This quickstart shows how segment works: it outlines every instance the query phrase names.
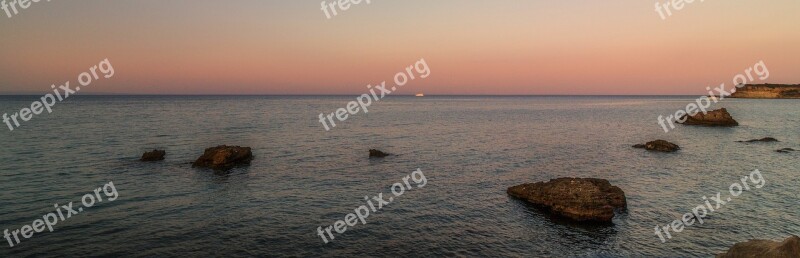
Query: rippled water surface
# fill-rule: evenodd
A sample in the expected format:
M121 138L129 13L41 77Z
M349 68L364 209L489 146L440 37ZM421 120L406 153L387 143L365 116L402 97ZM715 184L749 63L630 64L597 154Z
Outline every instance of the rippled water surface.
M795 100L727 100L718 107L727 107L742 126L734 128L681 127L664 134L655 117L670 114L693 101L691 97L390 97L370 107L368 114L356 114L327 133L318 121L318 114L346 106L351 97L124 97L76 96L56 105L52 114L40 115L14 131L1 131L0 166L0 229L15 230L54 210L53 204L79 201L81 196L112 180L120 196L114 202L102 202L58 224L54 232L38 233L14 247L0 246L0 257L97 256L199 257L204 256L536 256L712 256L739 242L754 238L778 240L800 232L799 153L781 154L774 151L786 147L800 149L800 104ZM615 217L613 226L581 226L551 216L505 194L508 186L566 176L604 178L626 191L629 211ZM390 193L389 187L419 167L428 180L426 187L411 189L362 223L350 228L326 246L317 234L317 226L329 226L364 203L364 196ZM688 227L663 244L653 232L656 225L664 226L718 192L726 196L729 186L759 168L767 184L743 193L705 219L705 224ZM189 165L205 148L222 144L252 146L255 158L251 166L219 174ZM649 153L629 146L660 138L679 144L683 150L674 154ZM1 112L14 112L28 105L37 97L0 97ZM140 153L155 148L167 150L167 160L159 163L138 163ZM366 153L371 147L396 154L382 160L369 160ZM745 144L734 141L766 137L776 137L782 142Z

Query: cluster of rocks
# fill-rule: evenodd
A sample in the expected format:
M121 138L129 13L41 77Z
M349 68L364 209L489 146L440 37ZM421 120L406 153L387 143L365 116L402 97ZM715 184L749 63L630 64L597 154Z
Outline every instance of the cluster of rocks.
M228 170L241 165L249 165L251 160L254 158L250 147L233 146L221 145L216 147L207 148L202 156L201 156L193 163L193 167L203 167L218 170ZM144 153L140 159L140 161L148 162L157 161L161 161L165 159L166 151L157 149L152 151Z
M770 137L766 137L761 139L756 139L744 141L738 141L736 142L744 143L748 143L767 142L780 142L780 141L774 138ZM790 153L796 151L798 151L792 148L782 148L784 149L780 149L776 150L776 152L781 153Z
M192 163L192 167L197 167L210 168L216 170L229 170L238 166L249 165L254 157L251 148L247 147L221 145L216 147L207 148L201 156ZM149 152L145 152L139 160L145 162L161 161L165 159L166 151L156 149ZM369 149L369 158L382 158L392 155L375 149Z

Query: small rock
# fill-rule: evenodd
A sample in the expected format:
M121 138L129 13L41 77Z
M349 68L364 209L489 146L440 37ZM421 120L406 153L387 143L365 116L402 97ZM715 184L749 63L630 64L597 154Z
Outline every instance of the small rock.
M745 242L738 243L733 246L725 253L720 254L715 257L720 258L752 257L790 258L791 257L800 257L800 237L793 235L782 242L763 240L752 240Z
M649 142L645 144L639 144L632 146L635 148L641 148L645 149L649 151L672 152L674 152L680 150L680 148L678 145L668 142L664 140L657 140Z
M145 152L142 156L140 160L141 161L149 162L154 161L160 161L165 159L166 151L164 150L160 150L154 149L153 151L149 152Z
M382 151L374 149L370 149L369 152L369 157L372 158L383 158L391 155L392 154L382 152Z
M216 147L207 148L202 156L197 159L193 164L193 167L204 167L219 170L227 170L239 165L249 165L253 157L251 148L247 147L221 145Z
M798 151L792 148L783 148L785 149L776 150L776 152L783 153L788 153L796 151Z
M771 137L767 137L760 139L756 139L745 141L736 141L739 142L744 142L748 143L757 142L780 142L776 139Z
M524 184L508 188L507 193L512 196L549 209L552 213L579 221L611 222L614 215L614 209L625 209L627 205L624 192L618 187L611 185L607 180L591 178L561 178L543 182Z
M693 116L685 115L681 118L681 120L685 119L684 125L691 125L714 126L722 126L727 127L738 126L739 124L728 112L725 108L723 108L718 110L710 111L706 113L699 112Z

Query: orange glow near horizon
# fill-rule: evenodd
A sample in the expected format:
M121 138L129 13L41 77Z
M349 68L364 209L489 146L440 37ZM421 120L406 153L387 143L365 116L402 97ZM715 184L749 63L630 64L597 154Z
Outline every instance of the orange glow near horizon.
M703 94L706 86L730 82L732 77L763 59L770 71L769 83L800 83L800 33L796 32L799 19L800 1L784 0L761 2L743 0L695 2L662 21L650 1L603 2L583 0L566 3L514 0L499 3L488 1L374 1L369 5L357 5L328 21L316 1L241 1L233 3L214 1L144 1L116 2L91 0L78 2L56 2L40 3L11 19L0 20L0 93L45 92L51 84L73 79L88 67L107 57L116 69L115 78L86 90L96 93L169 94L362 94L368 85L391 80L393 75L424 57L431 69L431 77L410 83L399 94L423 92L428 95L445 94L618 94L622 95Z

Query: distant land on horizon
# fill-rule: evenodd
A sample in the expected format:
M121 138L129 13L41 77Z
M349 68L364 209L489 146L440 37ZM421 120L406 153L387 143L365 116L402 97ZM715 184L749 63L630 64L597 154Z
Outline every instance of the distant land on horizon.
M731 96L733 98L759 98L763 99L780 98L800 98L800 84L747 84ZM352 96L360 94L150 94L128 93L111 93L105 92L91 93L84 93L76 94L76 96ZM647 97L658 97L662 96L669 97L696 96L699 94L429 94L425 93L425 97L468 96L506 96L510 97L521 96L585 96L589 97L594 96L625 96L634 97L638 96ZM42 92L20 92L0 93L0 96L40 96L50 91L44 91ZM415 93L407 94L394 94L391 96L415 97Z

